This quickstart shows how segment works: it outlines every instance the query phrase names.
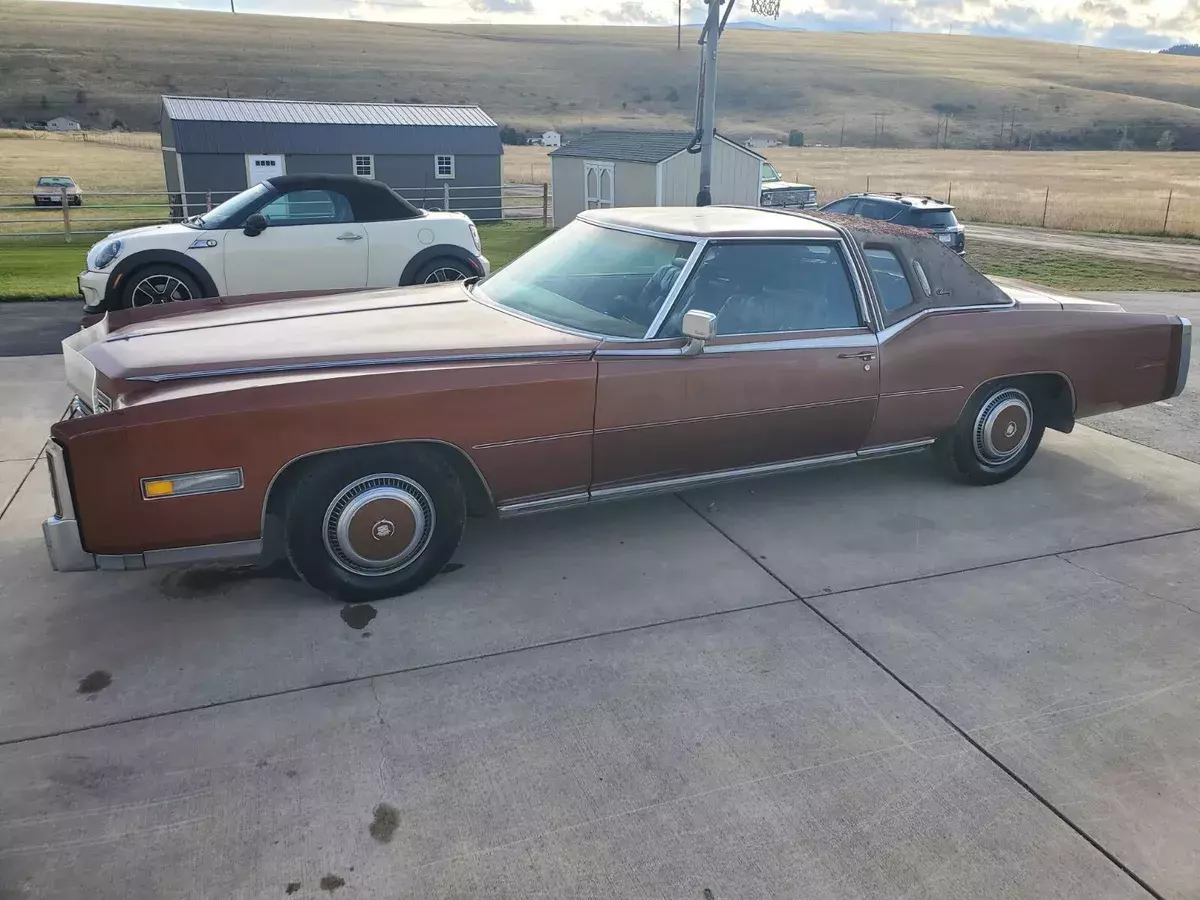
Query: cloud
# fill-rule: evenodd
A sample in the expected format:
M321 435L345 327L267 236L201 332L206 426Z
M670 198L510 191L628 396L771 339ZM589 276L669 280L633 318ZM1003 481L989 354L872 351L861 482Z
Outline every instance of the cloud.
M649 12L641 0L623 0L614 8L601 9L599 13L600 17L607 22L617 24L660 25L668 24L670 20L663 16Z
M488 13L529 13L533 12L532 0L469 0L468 5L473 11Z

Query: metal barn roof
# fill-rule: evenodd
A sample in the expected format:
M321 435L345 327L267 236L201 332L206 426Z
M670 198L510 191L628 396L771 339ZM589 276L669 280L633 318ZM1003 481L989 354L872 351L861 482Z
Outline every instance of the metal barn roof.
M585 157L594 159L648 163L658 163L686 149L692 141L695 132L657 131L596 131L584 135L551 152L551 157ZM749 154L761 158L760 154L736 144L722 135L718 136Z
M175 121L212 121L262 123L356 125L499 127L479 106L321 102L257 99L238 99L164 96L162 100L168 116Z

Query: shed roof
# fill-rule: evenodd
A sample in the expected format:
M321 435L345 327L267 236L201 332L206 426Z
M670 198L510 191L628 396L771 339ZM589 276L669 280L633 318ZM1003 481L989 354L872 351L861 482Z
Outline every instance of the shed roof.
M691 143L695 133L691 131L595 131L584 135L551 152L551 157L586 157L595 159L647 163L658 163L686 149ZM762 158L760 155L731 141L722 135L717 136L751 155Z
M306 124L428 126L499 127L479 106L321 102L263 99L238 99L164 96L162 100L168 116L174 121L209 121Z

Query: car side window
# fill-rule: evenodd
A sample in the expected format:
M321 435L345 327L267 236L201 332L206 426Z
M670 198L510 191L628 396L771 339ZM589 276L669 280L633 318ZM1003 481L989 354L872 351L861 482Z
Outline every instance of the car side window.
M348 223L354 222L350 201L338 191L322 190L295 190L283 194L259 210L271 227L302 225Z
M867 247L864 252L878 291L879 298L886 313L890 313L898 311L914 303L915 297L899 259L893 251L887 249Z
M882 220L891 220L900 212L895 205L884 201L874 200L863 200L856 211L857 215L867 218Z
M691 309L707 311L716 315L717 335L760 334L861 327L862 321L844 257L836 244L829 242L778 241L711 243L683 289L660 333L663 338L680 336L683 315Z
M830 204L824 208L824 211L840 214L851 214L857 201L856 199L844 199Z

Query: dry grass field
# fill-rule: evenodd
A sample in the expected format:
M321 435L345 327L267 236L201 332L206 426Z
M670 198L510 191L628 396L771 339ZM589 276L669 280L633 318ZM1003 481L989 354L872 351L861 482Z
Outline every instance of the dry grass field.
M696 71L695 30L685 37L684 52L676 52L673 28L434 26L75 4L0 0L0 117L70 115L100 127L118 116L137 129L153 130L160 93L331 100L478 103L499 121L539 131L554 126L565 133L597 126L686 127L694 108ZM1137 140L1154 142L1165 128L1200 127L1200 58L1127 52L1008 39L937 35L794 32L735 29L722 42L719 99L722 127L734 135L785 135L791 127L804 130L809 143L838 144L845 115L845 143L853 147L873 144L876 112L888 112L882 140L886 146L933 147L938 118L934 104L958 108L951 132L952 147L993 147L1008 109L1017 108L1017 138L1036 130L1040 142L1081 129L1131 127Z
M766 154L787 178L815 184L823 202L853 191L874 190L916 192L953 200L964 219L983 222L1040 225L1047 186L1051 190L1046 225L1069 230L1157 233L1161 230L1168 193L1173 191L1169 232L1178 235L1200 235L1200 154L1132 152L1027 152L773 148ZM30 186L39 174L70 174L88 191L147 191L155 195L112 198L108 203L146 205L147 209L103 210L101 198L93 196L82 210L72 210L72 221L112 229L122 222L96 222L101 217L132 222L163 215L163 171L155 134L118 135L107 138L134 146L120 146L43 133L0 131L0 192L19 192L17 196L0 199L0 206L18 205L18 210L0 210L0 232L61 229L61 216L57 210L35 209L27 201ZM512 183L541 183L549 181L548 151L538 147L507 147L504 159L505 181Z

